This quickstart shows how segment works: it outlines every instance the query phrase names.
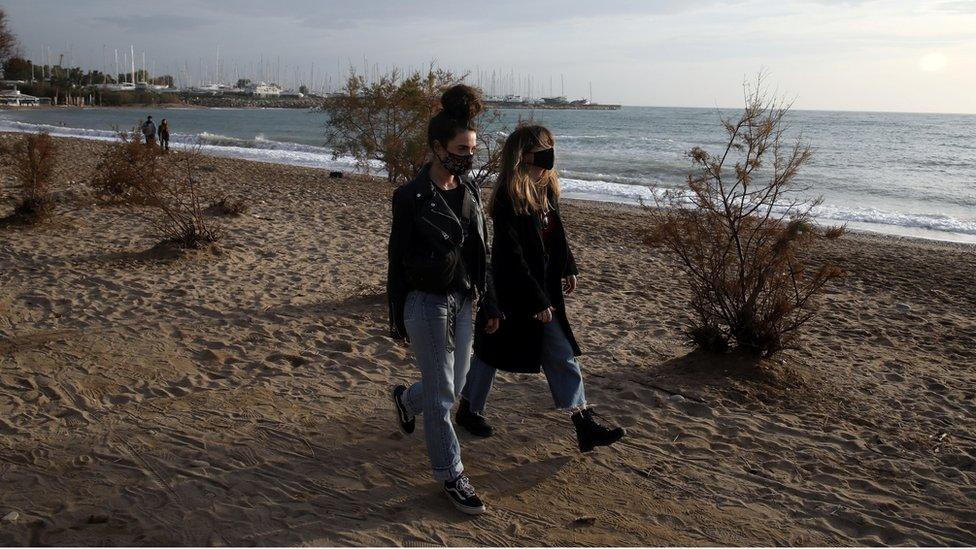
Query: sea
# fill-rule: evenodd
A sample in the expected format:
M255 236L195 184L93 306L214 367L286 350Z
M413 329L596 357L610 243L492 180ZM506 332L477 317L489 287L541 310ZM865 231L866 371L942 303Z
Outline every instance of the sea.
M976 243L976 115L814 111L792 110L787 116L789 138L800 137L813 148L813 157L802 169L795 182L807 199L822 198L822 204L813 211L818 221L827 225L845 224L852 229L939 240ZM498 132L529 118L550 128L556 136L557 165L566 197L626 203L650 202L659 191L682 187L693 166L686 153L697 146L711 152L722 152L727 138L721 123L722 117L736 116L737 110L692 108L625 107L615 111L577 110L502 110ZM99 140L116 139L116 131L135 128L147 115L170 121L172 143L178 147L199 144L207 154L258 161L348 171L356 167L353 158L336 158L323 142L327 119L323 112L295 109L165 108L47 108L0 111L0 131L47 132L51 135Z

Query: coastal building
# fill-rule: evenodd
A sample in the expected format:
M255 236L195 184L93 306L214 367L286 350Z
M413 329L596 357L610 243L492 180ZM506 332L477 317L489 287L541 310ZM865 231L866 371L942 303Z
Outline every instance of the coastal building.
M11 90L0 90L0 105L7 106L37 106L46 102L42 102L41 98L21 93L18 89L13 89Z
M257 83L252 83L247 85L246 90L249 95L262 97L275 96L281 96L282 89L276 84L270 84L263 82L259 82Z

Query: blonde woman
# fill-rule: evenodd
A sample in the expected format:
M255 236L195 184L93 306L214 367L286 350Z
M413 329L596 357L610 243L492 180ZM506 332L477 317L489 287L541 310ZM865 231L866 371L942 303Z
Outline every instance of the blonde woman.
M579 448L583 452L618 441L625 434L623 428L606 426L596 420L586 401L581 370L576 357L581 354L565 310L564 295L576 290L578 270L559 213L559 181L555 166L555 144L553 134L543 126L528 125L517 128L507 139L502 150L502 168L489 205L494 229L491 258L491 269L498 306L502 317L496 331L477 330L474 344L475 356L467 377L456 419L458 424L477 436L491 436L492 430L483 414L496 369L515 372L545 374L557 409L569 411L576 431ZM479 313L478 324L495 327L496 321L486 308Z

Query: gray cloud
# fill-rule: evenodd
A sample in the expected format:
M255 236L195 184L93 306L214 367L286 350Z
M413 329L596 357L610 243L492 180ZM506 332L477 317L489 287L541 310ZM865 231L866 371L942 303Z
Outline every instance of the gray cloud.
M154 32L166 32L192 30L214 24L215 20L206 18L164 14L156 14L154 15L129 15L96 17L92 20L107 23L122 31L136 33L149 31Z
M88 67L112 69L115 50L126 55L131 46L161 73L188 74L190 83L213 79L218 47L223 80L262 74L291 86L314 78L319 86L342 79L348 65L415 68L433 60L448 69L531 78L535 87L565 78L567 95L584 96L592 80L596 99L634 104L688 105L739 104L741 76L768 66L781 83L817 107L976 111L976 100L964 91L976 87L976 78L962 68L972 64L976 40L968 20L976 11L976 0L934 0L930 2L902 2L894 0L697 0L500 0L489 3L447 4L433 0L84 0L1 0L26 54L42 60L45 56ZM953 70L918 78L916 59L930 49L945 49ZM842 85L851 80L868 82L855 87Z

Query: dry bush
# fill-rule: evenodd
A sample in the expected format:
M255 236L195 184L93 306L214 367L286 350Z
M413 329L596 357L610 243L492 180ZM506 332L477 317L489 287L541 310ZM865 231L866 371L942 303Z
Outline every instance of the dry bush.
M206 210L206 212L215 215L237 217L242 215L250 209L250 204L244 199L224 196L212 203Z
M118 131L118 140L105 149L97 166L91 185L103 199L125 203L144 204L151 198L146 192L148 187L162 177L161 154L159 147L144 145L137 130L130 132Z
M170 165L172 172L170 176L144 180L135 191L153 207L150 218L157 236L161 239L161 244L173 244L184 249L195 249L218 241L222 235L220 228L214 221L206 216L201 178L203 157L199 150L190 150L174 156Z
M330 98L324 109L328 116L326 142L332 149L335 157L350 156L356 159L358 170L366 175L372 173L374 162L382 165L390 182L400 184L410 181L428 160L427 125L431 118L439 111L441 94L449 87L462 82L464 78L430 66L425 73L417 71L405 78L397 69L370 83L355 73L350 75L342 92ZM504 131L499 125L501 114L495 110L482 113L478 120L481 149L478 154L478 162L471 174L477 184L483 186L497 175L501 147L498 135Z
M734 347L766 357L794 344L798 331L816 312L817 298L826 285L843 274L839 268L829 263L816 264L807 254L813 241L840 237L844 228L818 229L810 212L820 201L801 198L808 189L794 184L799 168L811 158L811 149L799 138L787 144L785 118L790 106L765 94L761 75L755 87L745 86L746 108L738 119L722 119L728 137L724 149L713 155L697 147L688 152L695 170L688 176L686 188L659 195L655 207L646 208L652 220L649 242L674 256L690 288L695 322L688 333L695 344L707 350L722 351Z
M24 133L9 146L5 147L4 154L5 163L11 168L20 190L21 196L10 219L14 221L32 224L43 221L53 212L54 201L51 189L51 183L59 147L47 133L34 134Z

